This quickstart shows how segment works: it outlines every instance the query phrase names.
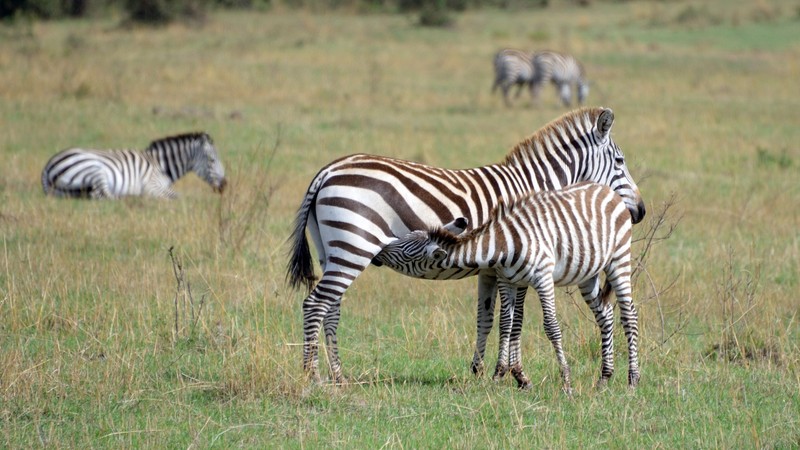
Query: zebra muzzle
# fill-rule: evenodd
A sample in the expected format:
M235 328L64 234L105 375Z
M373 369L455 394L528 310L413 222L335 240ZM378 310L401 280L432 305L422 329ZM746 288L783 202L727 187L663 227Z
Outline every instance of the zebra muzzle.
M227 179L223 178L217 187L214 187L214 191L221 194L222 193L223 193L228 183L227 184Z

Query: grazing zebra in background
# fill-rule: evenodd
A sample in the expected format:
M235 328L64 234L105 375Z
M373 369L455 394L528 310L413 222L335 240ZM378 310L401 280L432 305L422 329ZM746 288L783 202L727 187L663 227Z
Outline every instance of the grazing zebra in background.
M311 291L303 303L304 336L303 367L309 376L318 380L318 339L320 328L324 328L332 378L337 383L342 381L341 364L338 353L336 332L340 316L341 299L347 289L387 244L411 231L425 229L465 216L472 224L485 222L492 208L503 199L510 200L531 192L554 189L587 180L609 185L623 198L636 223L645 216L645 207L638 189L629 172L622 152L610 135L615 114L608 108L586 108L568 113L550 123L517 145L501 163L466 170L449 170L391 158L360 154L348 156L333 162L321 169L311 182L299 209L290 241L292 245L286 277L293 288L304 285ZM472 368L476 374L482 373L486 339L492 325L497 283L494 273L482 273L479 269L461 270L455 269L440 274L436 279L457 279L478 274L478 333ZM306 227L315 245L322 270L322 278L317 284L306 233ZM518 289L516 295L525 297L525 289Z
M537 291L542 306L544 329L555 350L565 390L571 393L570 370L563 352L561 331L555 313L554 286L578 285L582 296L594 315L601 334L602 366L598 386L605 385L614 372L613 335L613 305L610 300L611 289L615 292L621 312L621 321L628 341L629 361L628 382L634 388L640 379L638 363L638 319L631 292L631 217L622 199L606 186L590 182L583 182L560 190L539 192L496 207L487 221L467 233L457 236L445 228L435 228L429 231L415 231L385 247L377 258L386 265L409 276L424 277L452 269L469 270L491 270L510 287L531 286ZM503 321L511 321L514 309L523 307L521 302L516 305L502 305ZM611 288L600 292L600 271L606 274L607 283ZM523 374L519 362L512 360L512 373ZM529 385L529 379L517 379L521 386Z
M217 191L222 192L226 184L224 169L210 136L205 133L189 133L155 140L144 150L101 150L72 148L61 151L49 160L42 172L42 185L45 193L59 197L104 198L116 199L125 196L147 195L155 197L176 198L177 194L170 186L188 171L194 171Z
M578 103L583 104L589 92L589 86L583 66L574 56L551 51L544 51L534 54L532 63L534 70L534 79L532 83L532 95L537 100L539 93L546 83L551 82L556 86L563 104L569 108L572 97L572 88L574 84L577 88Z
M494 93L499 86L501 88L506 106L512 106L507 93L514 84L518 86L516 98L518 98L524 85L527 85L533 95L534 69L531 53L513 49L504 49L497 52L494 58L494 67L495 77L492 92Z

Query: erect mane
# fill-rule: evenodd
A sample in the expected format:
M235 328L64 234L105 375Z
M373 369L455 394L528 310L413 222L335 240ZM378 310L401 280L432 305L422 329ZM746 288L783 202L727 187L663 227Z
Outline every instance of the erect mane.
M438 244L442 247L450 247L472 239L497 223L503 220L515 210L521 203L522 199L529 197L525 196L514 201L508 202L504 199L500 199L499 203L493 207L486 221L474 228L461 234L457 235L441 227L437 227L430 230L428 235L430 240Z
M212 144L213 144L213 140L211 138L206 132L199 132L190 132L171 136L165 137L152 141L148 146L148 148L152 148L164 143L178 141L205 140Z
M543 152L546 148L544 144L545 137L554 135L561 134L561 130L574 128L576 124L580 124L584 128L591 129L604 108L592 107L584 107L566 113L543 126L531 135L518 143L507 155L503 164L510 164L516 161L528 159L533 154L537 152Z

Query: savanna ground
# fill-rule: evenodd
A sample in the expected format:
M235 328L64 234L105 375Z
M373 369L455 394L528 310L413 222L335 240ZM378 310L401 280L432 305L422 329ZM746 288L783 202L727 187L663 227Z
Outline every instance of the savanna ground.
M543 10L473 11L459 15L453 28L424 29L405 16L285 11L213 14L205 27L178 25L156 30L119 28L119 19L0 25L0 231L0 447L406 447L644 447L783 448L800 446L800 332L797 293L800 282L800 90L800 21L797 2L714 1L593 3L588 9L559 4ZM339 337L348 386L308 386L301 373L302 294L284 285L287 237L302 194L318 169L336 157L365 151L454 168L496 163L518 141L566 111L548 87L538 106L530 106L526 92L510 110L490 90L492 53L503 46L571 51L582 59L593 82L588 104L613 107L617 120L612 130L647 201L649 218L636 229L639 237L664 218L634 292L640 313L642 382L634 393L627 388L624 337L617 326L617 375L602 393L592 388L599 371L599 339L594 322L578 295L561 290L557 301L576 393L570 401L561 391L553 350L543 333L537 299L529 294L523 346L526 368L536 387L519 392L511 380L477 379L468 371L475 331L475 279L456 282L416 281L373 267L346 294ZM44 198L38 179L51 154L67 146L144 147L152 138L201 129L213 135L227 168L231 189L219 197L192 174L177 184L181 199L90 202ZM497 338L493 332L486 363L494 365ZM184 270L176 278L169 248Z

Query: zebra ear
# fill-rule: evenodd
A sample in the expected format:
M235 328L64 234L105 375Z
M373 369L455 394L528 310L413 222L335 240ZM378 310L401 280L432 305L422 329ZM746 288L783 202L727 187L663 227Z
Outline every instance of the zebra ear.
M614 120L614 114L612 110L605 108L600 114L596 122L596 137L602 141L606 140L609 134L613 124Z
M455 235L459 235L463 233L466 229L469 223L468 219L463 217L459 217L453 221L444 225L443 229Z

